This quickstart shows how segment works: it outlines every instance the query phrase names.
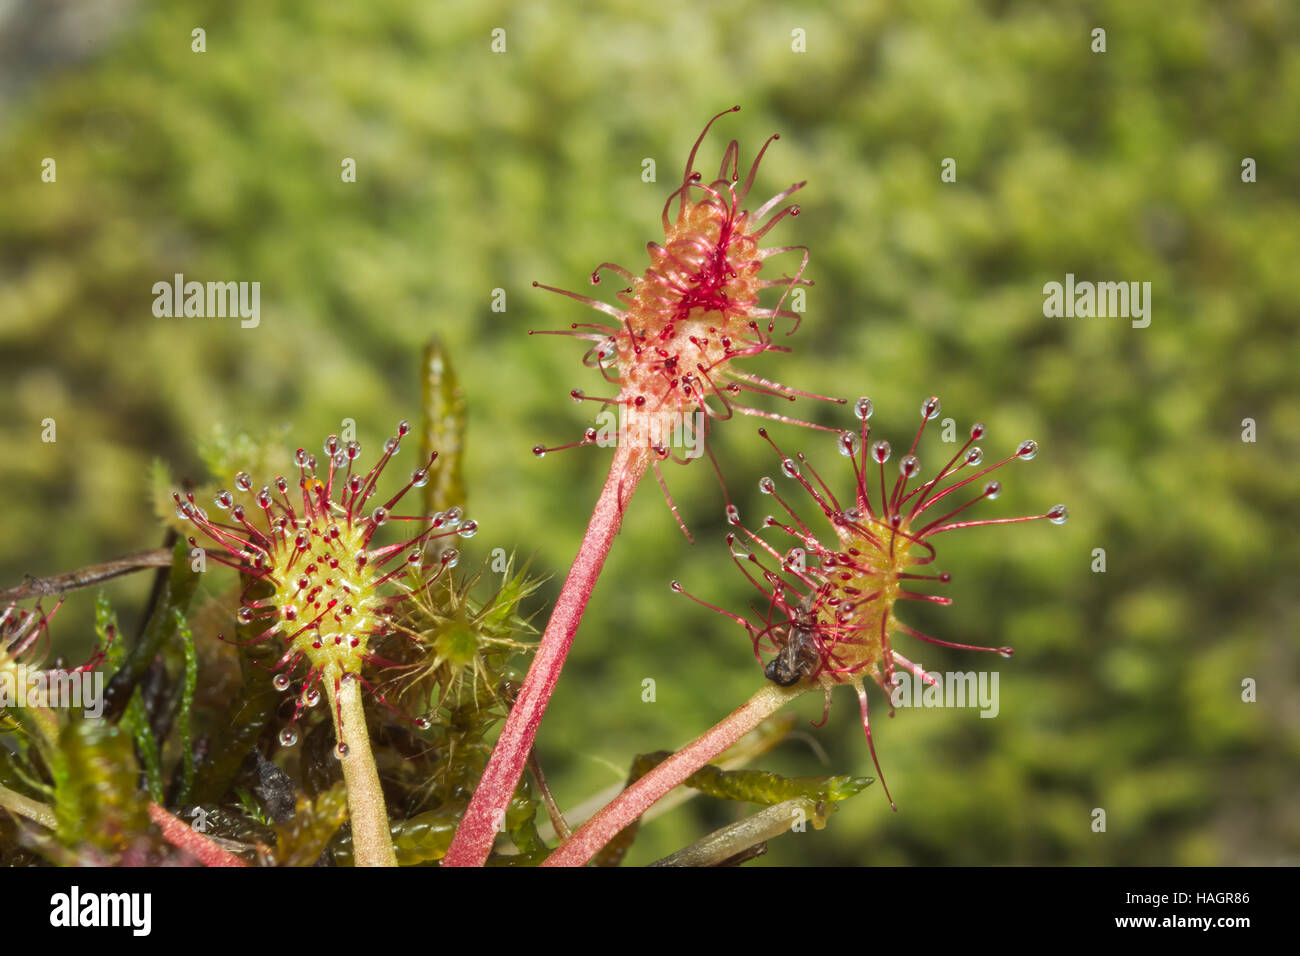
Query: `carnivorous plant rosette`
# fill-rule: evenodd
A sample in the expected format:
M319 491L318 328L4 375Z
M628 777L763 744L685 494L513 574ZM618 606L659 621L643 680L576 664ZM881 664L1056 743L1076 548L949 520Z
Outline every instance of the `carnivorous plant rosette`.
M220 546L208 556L241 572L247 579L237 612L242 625L265 626L250 642L277 640L284 644L275 681L276 689L289 690L293 673L305 669L293 717L319 702L323 684L332 711L338 740L337 753L344 769L357 863L394 865L387 817L367 734L360 693L363 666L372 661L371 642L391 631L396 608L416 591L426 589L457 560L457 551L429 549L430 542L452 536L471 536L478 527L456 508L427 517L395 515L392 510L410 490L426 483L437 452L413 472L404 486L380 505L371 504L381 474L411 427L403 420L376 463L365 473L353 469L361 450L359 443L331 436L324 441L324 468L318 471L317 457L299 448L294 459L300 473L294 498L290 497L290 479L280 475L254 493L251 476L242 472L234 477L235 491L218 490L214 502L231 520L213 520L190 494L174 496L178 512ZM374 542L380 528L399 521L413 523L412 533L389 545ZM280 743L291 747L298 738L292 724L281 731Z
M614 397L590 396L580 389L570 391L572 399L618 407L621 417L617 441L652 457L655 470L662 459L685 460L673 452L671 437L698 421L706 433L713 419L726 420L736 412L783 421L796 420L740 403L745 394L777 395L791 402L799 396L842 402L800 391L748 374L735 361L771 351L790 351L773 340L777 318L794 321L787 335L797 330L801 317L785 303L794 287L813 285L802 277L809 259L806 246L759 247L769 231L787 216L798 216L800 206L782 203L806 184L798 181L752 212L742 209L767 149L780 135L774 133L759 150L743 183L739 183L739 144L733 139L726 149L717 177L707 184L694 168L695 156L714 121L740 107L718 114L708 123L690 152L680 187L668 197L661 216L666 240L646 244L652 262L641 277L612 262L601 263L590 277L598 285L602 269L613 272L630 284L616 295L623 307L535 282L537 286L575 299L611 317L612 325L575 322L571 329L542 334L571 335L594 343L584 356L584 364L597 369L618 391ZM802 253L794 277L760 278L766 259L789 252ZM760 291L779 288L779 299L766 306L759 304ZM578 445L602 441L599 429L589 428ZM533 452L540 457L552 449L538 444Z
M829 709L831 691L840 684L853 685L858 695L864 733L878 773L880 768L869 728L867 678L889 693L899 667L930 683L934 680L893 646L899 633L934 645L1012 655L1011 649L951 643L925 634L897 619L898 601L916 600L948 605L951 599L914 589L950 581L950 574L928 572L937 557L933 539L940 534L964 528L1043 520L1062 525L1069 517L1065 505L1057 505L1040 515L968 520L963 514L978 502L999 497L1002 483L988 476L1013 461L1035 458L1038 443L1024 440L1010 455L986 466L979 442L987 436L984 424L973 425L968 439L929 480L922 481L917 449L927 424L939 415L939 398L930 397L921 405L922 422L906 453L899 459L897 476L886 473L892 450L887 440L870 441L871 401L863 397L854 405L860 427L837 435L838 450L853 463L851 497L840 500L803 454L787 455L763 432L780 457L780 472L813 501L829 525L829 536L809 526L781 493L775 478L763 477L759 490L773 498L785 516L767 515L762 529L775 529L794 540L787 549L742 526L726 536L734 562L765 600L757 622L687 595L745 628L769 683L727 718L635 783L579 830L547 860L548 865L579 865L686 776L702 767L785 704L810 690L823 689ZM674 580L672 590L688 593Z

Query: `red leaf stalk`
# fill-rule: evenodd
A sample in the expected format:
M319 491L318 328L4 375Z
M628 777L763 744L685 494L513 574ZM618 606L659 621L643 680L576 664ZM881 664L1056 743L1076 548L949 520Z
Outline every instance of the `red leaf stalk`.
M444 859L442 866L481 866L486 860L531 750L540 723L557 682L587 604L621 522L629 500L649 464L652 453L648 447L623 444L618 446L606 481L581 544L520 691L480 782Z

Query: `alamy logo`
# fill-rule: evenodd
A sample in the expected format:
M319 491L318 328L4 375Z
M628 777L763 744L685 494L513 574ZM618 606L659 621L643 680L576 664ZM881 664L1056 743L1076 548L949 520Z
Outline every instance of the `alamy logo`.
M999 672L923 672L918 664L917 672L895 671L894 685L890 693L891 705L897 708L914 707L979 707L981 719L996 717L999 712Z
M613 447L632 444L655 448L681 448L683 458L692 459L701 456L707 429L706 415L701 410L690 413L657 414L633 413L629 416L626 406L620 405L617 413L608 408L597 414L594 441L599 447Z
M54 708L82 708L86 718L100 718L104 709L104 674L97 671L46 670L20 664L0 670L0 710L10 707L24 708L30 706Z
M154 295L153 314L160 318L183 317L215 318L240 317L242 328L256 328L260 323L260 282L212 282L185 281L183 274L175 274L172 282L162 281L154 283L152 290Z
M129 927L137 937L150 935L151 929L151 893L81 893L78 886L73 885L68 893L56 893L51 898L50 925L54 927Z
M1151 321L1151 282L1076 282L1073 273L1067 273L1065 283L1049 282L1043 286L1044 301L1043 315L1050 318L1063 317L1075 318L1106 317L1130 318L1133 328L1147 328Z

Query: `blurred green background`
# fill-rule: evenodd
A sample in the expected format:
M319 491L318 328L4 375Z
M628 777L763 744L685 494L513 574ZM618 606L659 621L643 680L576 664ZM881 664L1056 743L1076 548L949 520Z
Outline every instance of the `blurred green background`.
M801 178L803 215L778 227L769 241L810 246L808 309L789 356L766 356L747 368L798 387L875 401L878 434L909 441L923 397L936 392L960 429L986 421L989 457L1034 436L1041 455L1004 471L1004 496L979 508L985 518L1070 506L1070 523L977 529L939 540L954 607L905 609L912 625L950 641L1016 646L1001 672L1001 715L982 721L975 710L902 710L892 721L875 691L875 740L900 812L891 813L878 786L843 806L827 829L777 840L766 862L858 864L1264 864L1300 862L1300 604L1296 591L1300 431L1296 280L1300 249L1300 12L1292 0L1163 3L867 2L810 8L792 4L398 2L11 2L0 4L0 383L0 584L158 545L147 489L151 459L201 478L196 446L217 424L248 432L289 425L288 442L314 447L347 416L370 449L419 408L419 349L435 331L450 347L469 402L468 509L483 531L464 548L472 562L515 548L552 577L535 606L542 624L600 487L609 452L590 448L534 459L530 446L576 441L596 407L569 402L570 387L602 394L577 342L524 334L593 318L582 306L530 288L533 279L582 291L593 265L609 258L639 272L691 143L710 115L739 102L702 149L706 171L734 136L747 163L769 132L781 132L757 179L754 204ZM687 545L652 482L637 493L538 741L560 803L570 806L622 778L633 754L680 745L745 699L763 679L740 629L669 592L670 578L722 606L743 610L752 598L727 557L718 483L705 464L666 472L697 544ZM827 727L801 730L762 762L780 773L872 772L851 692L841 691ZM1070 272L1082 279L1152 282L1153 322L1044 318L1042 286ZM154 318L152 284L179 272L192 279L260 281L262 321ZM762 519L757 479L775 469L750 419L719 426L714 447L745 519ZM646 827L630 859L643 863L732 818L734 808L698 800ZM843 488L851 477L826 436L781 426L773 434ZM899 650L940 671L988 667L990 659L900 639ZM56 620L60 640L90 629L92 593L78 593ZM143 577L111 588L125 616L148 586ZM825 423L849 421L848 411L800 402L801 411ZM928 474L949 452L933 434L919 450ZM41 183L42 158L57 160L57 183ZM342 158L356 158L357 183L340 181ZM940 182L942 158L956 159L957 183ZM40 442L42 419L57 420L57 443ZM1241 182L1242 158L1257 161L1258 183ZM1242 702L1242 679L1258 681L1258 702ZM1090 51L1094 27L1107 30L1105 54ZM657 680L657 703L640 700L645 677ZM658 183L641 181L645 157L656 159ZM206 29L206 53L191 52L193 28ZM1094 548L1106 549L1107 572L1091 572ZM1242 442L1242 419L1257 422L1258 441ZM1090 828L1096 807L1107 810L1106 833ZM806 30L806 53L792 51L792 30ZM506 53L490 51L496 27L505 29Z

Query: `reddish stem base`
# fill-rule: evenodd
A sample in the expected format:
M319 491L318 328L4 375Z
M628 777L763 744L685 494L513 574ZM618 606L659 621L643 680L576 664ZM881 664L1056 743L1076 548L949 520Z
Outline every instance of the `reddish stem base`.
M544 861L543 866L582 866L615 836L639 817L654 803L696 771L707 764L787 703L808 691L810 687L798 685L787 688L768 683L726 718L642 777L596 814Z
M555 687L587 603L625 513L627 503L650 462L650 449L623 445L618 446L608 476L578 552L558 598L527 675L475 793L442 862L442 866L480 866L485 863L532 748L538 727Z

